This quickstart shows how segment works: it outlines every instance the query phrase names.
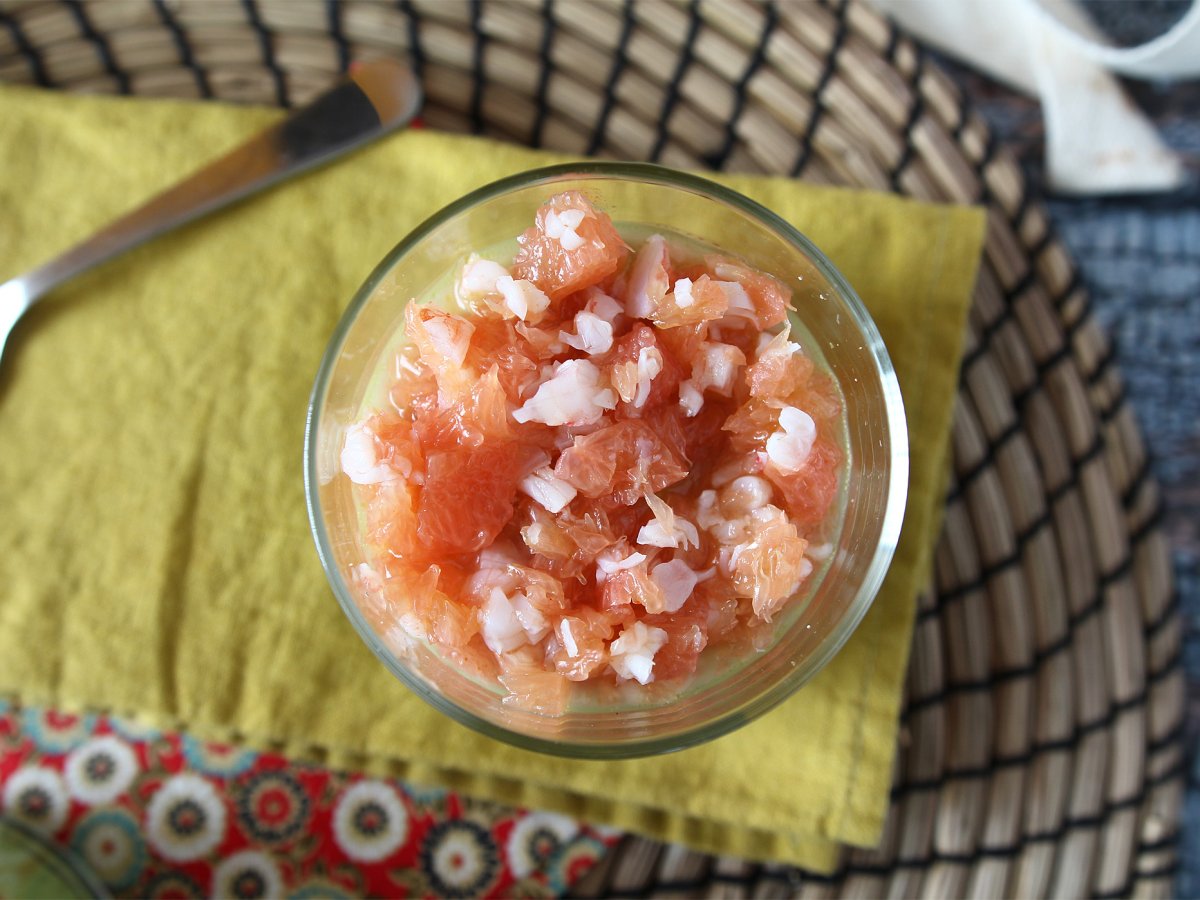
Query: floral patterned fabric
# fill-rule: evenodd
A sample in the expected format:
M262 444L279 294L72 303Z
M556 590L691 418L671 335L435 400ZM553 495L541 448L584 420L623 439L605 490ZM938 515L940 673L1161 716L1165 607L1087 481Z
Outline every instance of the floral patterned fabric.
M20 708L0 703L0 807L5 815L21 821L73 850L118 897L336 897L365 895L419 897L555 896L567 890L617 838L560 815L516 810L470 801L457 794L294 763L280 755L200 742L187 735L153 731L111 716L73 716L42 708Z

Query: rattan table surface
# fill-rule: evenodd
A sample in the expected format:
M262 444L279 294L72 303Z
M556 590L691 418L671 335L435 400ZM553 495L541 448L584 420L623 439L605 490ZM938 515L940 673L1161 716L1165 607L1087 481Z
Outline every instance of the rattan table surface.
M931 57L855 2L717 0L504 2L319 0L129 0L81 3L1 1L0 77L73 89L286 102L304 99L362 53L411 51L430 85L429 124L580 152L655 159L675 165L776 172L989 207L991 228L971 323L954 436L955 472L933 588L921 598L892 815L881 849L849 853L833 879L693 856L640 843L591 885L600 892L652 893L663 887L759 895L1170 894L1177 869L1181 778L1195 760L1184 747L1182 661L1194 664L1196 457L1196 317L1190 313L1200 250L1194 207L1049 203L1004 145L1003 115L988 126ZM1192 617L1192 646L1182 652L1169 549ZM1062 691L1070 692L1069 712L1025 722L1019 713ZM968 640L990 648L983 656L962 652Z

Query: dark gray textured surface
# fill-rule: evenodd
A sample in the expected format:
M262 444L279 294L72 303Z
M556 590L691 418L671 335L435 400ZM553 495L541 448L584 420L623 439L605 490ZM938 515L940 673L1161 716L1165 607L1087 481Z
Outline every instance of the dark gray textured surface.
M1191 5L1191 0L1083 0L1083 5L1097 26L1120 45L1134 45L1146 42L1164 33L1184 16Z

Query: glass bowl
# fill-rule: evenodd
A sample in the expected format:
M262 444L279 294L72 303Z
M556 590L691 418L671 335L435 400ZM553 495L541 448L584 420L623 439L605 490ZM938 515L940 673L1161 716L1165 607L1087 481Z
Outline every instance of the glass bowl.
M396 677L432 706L467 726L520 747L564 756L616 758L667 752L715 738L754 719L787 698L829 662L865 615L882 583L898 539L908 483L908 443L902 401L895 373L875 325L850 285L812 242L768 209L709 180L653 165L589 162L540 169L500 180L462 197L420 225L388 254L357 292L331 338L316 379L308 415L305 445L305 485L311 526L320 558L338 601L360 636ZM368 559L348 478L340 472L339 453L347 427L360 419L371 392L378 390L381 361L396 349L408 300L448 294L453 274L469 253L510 241L530 224L535 210L553 194L581 190L623 230L662 230L713 245L792 286L794 294L793 332L835 379L845 400L844 490L830 517L831 553L754 649L737 656L705 649L697 675L685 684L649 691L634 683L597 701L582 694L555 717L526 711L502 703L504 688L470 677L398 627L375 627L371 593L354 574Z

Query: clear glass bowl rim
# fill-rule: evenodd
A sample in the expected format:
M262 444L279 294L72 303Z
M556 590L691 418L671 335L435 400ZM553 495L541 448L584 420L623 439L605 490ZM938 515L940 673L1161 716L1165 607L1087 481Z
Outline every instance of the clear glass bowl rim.
M324 572L345 615L370 649L405 686L444 715L487 736L527 750L575 758L616 759L654 755L684 749L731 732L776 707L824 667L844 645L868 611L881 586L896 549L906 504L909 472L908 432L898 379L879 331L858 295L834 265L810 239L777 214L743 194L708 179L668 167L648 163L581 161L527 170L483 185L445 206L415 227L381 260L354 295L333 332L322 358L307 409L304 443L304 486L310 527ZM552 740L507 729L452 702L411 672L387 649L362 614L334 558L320 503L316 437L326 393L346 336L378 285L414 247L441 225L476 206L522 188L588 178L640 182L684 190L733 206L792 244L809 259L834 290L857 326L876 365L884 397L891 450L888 495L878 541L860 588L840 620L804 668L795 668L766 688L750 702L719 717L670 734L640 737L617 743Z

